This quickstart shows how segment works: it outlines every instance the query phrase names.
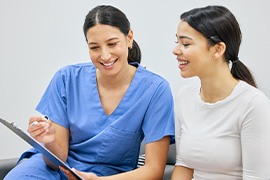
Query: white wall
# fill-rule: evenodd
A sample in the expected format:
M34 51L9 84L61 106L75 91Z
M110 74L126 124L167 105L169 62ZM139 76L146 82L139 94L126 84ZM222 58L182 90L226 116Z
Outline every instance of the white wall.
M65 65L73 63L89 61L88 52L83 33L82 27L85 16L91 8L103 3L115 5L125 12L129 19L135 34L135 38L142 49L142 65L164 77L170 82L174 95L178 88L193 80L185 80L180 77L175 57L171 53L174 46L176 30L180 14L191 8L213 4L219 4L227 6L235 15L238 19L242 28L243 36L243 41L240 52L240 58L253 72L262 91L270 98L270 84L267 79L270 75L267 64L269 51L270 34L267 28L270 27L270 13L267 0L254 1L250 0L232 0L222 1L206 0L202 2L194 0L174 0L166 1L146 0L127 1L119 0L104 1L90 0L48 0L44 1L30 0L0 0L0 113L0 117L15 122L26 131L28 119L31 115L38 114L34 110L45 89L56 70ZM0 125L0 159L18 156L29 147L25 142L2 125Z

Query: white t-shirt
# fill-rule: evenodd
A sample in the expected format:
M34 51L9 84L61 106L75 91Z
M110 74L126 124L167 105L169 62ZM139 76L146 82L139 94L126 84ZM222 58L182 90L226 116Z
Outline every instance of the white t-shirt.
M176 166L184 166L194 169L194 180L212 179L216 180L257 179L270 179L270 101L262 92L240 80L229 97L215 103L207 103L203 102L199 94L200 90L200 85L190 85L181 89L176 98L176 151Z

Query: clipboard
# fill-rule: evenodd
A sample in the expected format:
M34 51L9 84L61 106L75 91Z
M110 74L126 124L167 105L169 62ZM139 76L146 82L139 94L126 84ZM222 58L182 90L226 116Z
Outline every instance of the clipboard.
M18 127L16 124L17 123L11 122L11 123L1 118L0 117L0 122L5 125L5 126L16 134L33 147L39 152L56 165L57 167L62 166L69 170L77 179L82 180L84 179L81 177L75 172L64 162L56 156L50 151L29 135Z

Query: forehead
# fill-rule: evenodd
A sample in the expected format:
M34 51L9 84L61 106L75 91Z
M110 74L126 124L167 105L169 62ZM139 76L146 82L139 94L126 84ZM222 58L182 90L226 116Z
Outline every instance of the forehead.
M123 38L124 36L124 34L117 28L113 26L107 25L98 24L90 28L89 29L86 34L87 38L87 39L89 42L92 41L96 42L97 41L105 41L112 38Z
M205 39L203 35L199 32L197 31L193 28L186 22L185 21L181 21L178 25L177 30L177 38L183 37L187 37L192 39L195 40L201 40Z

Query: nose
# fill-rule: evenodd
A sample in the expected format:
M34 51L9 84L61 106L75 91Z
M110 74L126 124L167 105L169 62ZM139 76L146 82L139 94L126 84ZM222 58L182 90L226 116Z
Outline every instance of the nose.
M110 51L106 48L103 48L102 51L101 58L102 60L106 60L110 59L111 55Z
M179 46L177 46L173 49L172 53L175 55L178 55L182 53L182 52Z

